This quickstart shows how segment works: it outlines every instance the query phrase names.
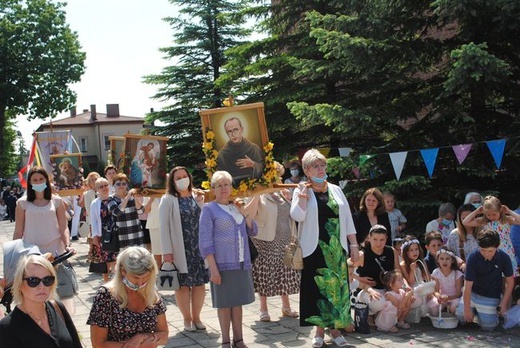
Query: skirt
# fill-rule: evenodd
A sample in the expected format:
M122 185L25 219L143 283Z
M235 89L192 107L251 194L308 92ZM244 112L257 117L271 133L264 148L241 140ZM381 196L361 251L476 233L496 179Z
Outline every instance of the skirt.
M212 303L213 308L228 308L250 304L255 301L253 282L251 270L239 270L220 271L221 279L221 284L217 285L213 283L210 284Z

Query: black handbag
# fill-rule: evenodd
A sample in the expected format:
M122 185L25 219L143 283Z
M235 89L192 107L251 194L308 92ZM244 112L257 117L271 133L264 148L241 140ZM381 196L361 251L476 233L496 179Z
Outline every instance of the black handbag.
M355 331L362 334L370 334L371 329L370 328L368 321L369 309L367 304L360 302L356 302L354 306L355 326Z
M251 237L248 237L248 244L249 246L251 263L253 263L258 256L258 251L256 247L253 242Z
M108 273L107 265L106 262L99 263L95 262L91 262L89 266L89 272L92 273L98 273L103 274Z
M120 247L119 240L118 227L115 221L112 221L112 226L108 227L105 229L103 229L102 236L102 249L106 251L119 252Z

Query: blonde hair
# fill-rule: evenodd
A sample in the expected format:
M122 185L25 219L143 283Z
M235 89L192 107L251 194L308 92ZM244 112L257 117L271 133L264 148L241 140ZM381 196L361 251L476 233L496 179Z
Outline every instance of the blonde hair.
M229 172L225 171L216 171L213 175L211 179L211 184L210 182L211 188L214 188L215 184L220 181L222 180L226 180L227 182L231 184L233 180L231 175Z
M96 172L90 172L85 179L85 181L89 188L91 188L90 183L90 181L94 178L95 178L94 183L100 176L100 174ZM95 189L95 186L94 187Z
M151 308L160 298L156 290L155 280L158 272L157 266L153 255L146 249L142 247L132 246L126 248L118 254L116 265L116 275L107 285L113 295L120 303L120 308L126 308L128 305L128 298L123 280L122 270L125 270L127 274L138 276L150 272L146 286L138 291L145 300L145 306Z
M280 163L276 161L274 161L274 164L277 171L278 176L281 177L285 174L285 167Z
M485 210L490 210L498 212L500 215L500 222L503 223L505 222L505 216L502 212L502 206L501 202L497 197L490 195L485 197L482 205L484 212L484 218L487 223L489 221L485 214Z
M57 284L58 282L56 272L54 268L50 262L45 256L41 255L31 255L23 257L19 260L16 271L14 277L12 288L13 302L15 304L23 304L23 294L21 288L23 282L26 275L26 270L29 265L38 265L46 269L50 274L56 278L54 283L50 287L50 294L48 300L52 300L57 297L56 292Z
M105 183L109 185L109 183L107 179L103 177L99 177L96 181L94 187L96 191L98 190L99 186L101 183Z
M319 161L321 161L327 163L326 157L322 154L316 149L312 148L314 149L307 150L302 159L302 167L305 172L312 164L313 164Z

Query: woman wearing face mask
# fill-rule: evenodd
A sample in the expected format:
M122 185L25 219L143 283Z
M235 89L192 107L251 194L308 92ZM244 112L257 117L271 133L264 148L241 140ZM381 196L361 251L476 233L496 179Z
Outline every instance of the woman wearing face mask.
M144 248L135 246L124 249L118 256L116 266L116 275L110 282L100 287L94 299L87 324L91 326L91 343L94 348L109 346L129 348L139 347L152 348L166 344L168 337L168 329L165 312L166 307L155 288L155 281L158 270L152 254ZM107 345L110 341L113 345ZM114 345L115 341L120 345Z
M167 193L161 199L159 206L159 225L163 255L163 262L174 263L179 271L179 277L180 289L176 291L176 301L184 320L184 330L188 331L205 330L206 328L200 318L205 296L205 284L209 282L209 275L198 247L199 241L199 222L200 214L204 201L204 196L202 192L192 190L192 176L184 167L178 166L170 171L167 183Z
M296 163L292 163L290 167L290 171L291 177L287 178L284 183L287 184L297 184L302 181L307 181L306 177L301 175L301 173L300 166Z
M302 160L304 173L309 179L309 184L299 183L293 194L290 212L291 217L301 224L301 243L304 265L301 275L300 298L300 326L316 325L316 332L312 341L313 347L323 347L325 329L329 328L332 339L337 346L347 346L347 342L338 329L350 327L352 320L350 313L350 301L348 297L340 304L334 302L334 295L339 293L348 294L348 273L346 260L350 251L352 261L356 262L359 256L358 244L356 240L356 232L348 203L341 188L326 181L326 159L317 149L311 149L306 152ZM330 262L331 257L336 262ZM325 254L329 260L327 264Z
M451 232L455 227L454 220L456 216L456 211L455 206L451 203L447 202L440 205L438 212L438 218L431 221L427 224L425 232L436 231L440 232L442 236L443 240L443 244L446 244L449 236Z
M51 185L48 173L43 167L34 166L29 170L27 181L28 185L26 195L19 199L16 209L16 221L13 239L23 239L24 243L37 246L42 253L48 253L61 255L68 250L70 233L68 229L65 206L61 197L57 195L53 195L51 191ZM74 298L62 300L69 312L74 313Z

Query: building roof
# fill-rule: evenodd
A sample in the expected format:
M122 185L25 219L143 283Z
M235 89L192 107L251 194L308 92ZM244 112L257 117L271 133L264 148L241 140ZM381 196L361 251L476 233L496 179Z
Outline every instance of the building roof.
M40 129L44 127L50 127L52 122L52 126L60 127L81 126L96 124L130 123L144 123L144 117L129 116L125 116L119 115L118 111L109 115L104 113L94 112L95 117L93 119L92 115L93 115L92 111L85 109L82 113L72 116L74 114L72 111L71 116L66 118L45 123L41 124Z

